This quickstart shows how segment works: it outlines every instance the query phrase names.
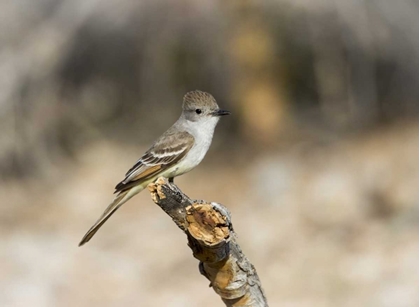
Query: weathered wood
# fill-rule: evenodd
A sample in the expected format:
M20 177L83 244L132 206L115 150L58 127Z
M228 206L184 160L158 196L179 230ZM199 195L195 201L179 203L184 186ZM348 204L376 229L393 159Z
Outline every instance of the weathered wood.
M187 236L189 246L193 252L193 256L200 261L199 267L200 273L210 281L210 285L228 307L253 307L268 306L258 275L254 267L243 253L236 240L236 236L234 232L229 211L219 203L192 200L187 196L174 184L169 182L164 178L160 178L154 183L149 184L149 188L153 201L166 212Z

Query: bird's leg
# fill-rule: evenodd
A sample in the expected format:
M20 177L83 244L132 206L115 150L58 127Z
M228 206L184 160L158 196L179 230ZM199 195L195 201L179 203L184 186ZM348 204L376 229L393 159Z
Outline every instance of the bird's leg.
M174 177L169 177L169 183L174 183Z

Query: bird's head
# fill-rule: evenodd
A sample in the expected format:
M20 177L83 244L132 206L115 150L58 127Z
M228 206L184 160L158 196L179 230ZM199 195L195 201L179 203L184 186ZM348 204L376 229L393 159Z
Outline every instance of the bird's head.
M183 99L183 104L182 106L184 115L187 120L195 122L198 121L206 121L211 119L217 121L222 116L231 114L230 112L225 110L220 109L214 97L210 94L199 90L194 90L196 91L191 91L186 94Z

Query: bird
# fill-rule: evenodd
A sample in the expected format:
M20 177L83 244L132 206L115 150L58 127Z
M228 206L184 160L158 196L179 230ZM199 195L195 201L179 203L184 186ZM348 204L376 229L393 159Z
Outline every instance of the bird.
M78 245L81 246L88 242L96 233L99 229L120 207L134 196L146 188L148 184L154 182L157 178L162 177L168 178L169 182L174 183L174 177L182 175L190 171L194 168L202 161L208 150L211 144L215 128L221 117L227 115L231 114L229 111L220 109L214 97L209 93L198 90L187 92L183 97L182 110L181 115L177 121L153 143L153 144L127 172L124 179L116 185L114 193L116 196L92 227L86 233Z

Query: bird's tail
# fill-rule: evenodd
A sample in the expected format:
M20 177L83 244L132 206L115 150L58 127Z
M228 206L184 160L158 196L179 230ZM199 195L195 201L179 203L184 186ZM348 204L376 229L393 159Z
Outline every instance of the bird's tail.
M99 229L112 215L117 210L126 202L141 191L143 190L143 186L135 186L130 189L121 192L117 195L113 201L106 209L101 216L93 226L89 229L80 242L78 246L81 246L88 242L95 234Z

